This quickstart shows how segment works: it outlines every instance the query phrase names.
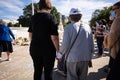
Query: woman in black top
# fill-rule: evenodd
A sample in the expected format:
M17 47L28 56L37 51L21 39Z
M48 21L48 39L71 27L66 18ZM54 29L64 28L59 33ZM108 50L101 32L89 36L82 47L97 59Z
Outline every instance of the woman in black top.
M30 54L33 60L34 66L34 80L41 80L41 77L43 69L44 67L44 74L45 80L52 80L52 72L54 65L54 63L56 55L56 51L60 50L59 49L59 44L58 33L57 29L58 25L56 18L51 14L50 13L52 6L50 0L40 0L39 5L40 12L32 16L31 22L28 30L30 39L31 39L30 48Z

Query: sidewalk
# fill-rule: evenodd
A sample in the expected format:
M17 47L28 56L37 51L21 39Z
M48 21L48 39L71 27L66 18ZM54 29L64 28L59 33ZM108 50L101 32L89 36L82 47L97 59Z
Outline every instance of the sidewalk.
M31 58L29 54L29 46L24 46L14 45L14 51L11 55L11 61L0 61L0 80L33 80L33 63ZM106 66L108 64L109 58L108 56L106 56L102 57L93 59L93 68L89 68L89 70L88 79L86 80L105 80L105 78L107 74L106 73L105 74L103 70ZM53 73L54 75L53 76L54 80L66 80L66 77L64 77L60 74L54 70ZM3 58L7 57L5 56L7 55L3 53ZM56 64L55 62L55 67L53 68L56 68Z

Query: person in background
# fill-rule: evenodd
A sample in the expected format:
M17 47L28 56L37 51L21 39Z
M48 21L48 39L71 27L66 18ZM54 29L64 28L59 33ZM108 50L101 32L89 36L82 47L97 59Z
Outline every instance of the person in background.
M3 20L0 20L0 58L2 60L2 52L6 52L7 53L7 59L4 60L9 61L10 60L10 53L12 53L13 52L13 46L12 46L12 38L15 40L15 38L14 35L11 29L6 24ZM13 37L11 38L11 37Z
M93 51L94 47L93 40L93 35L90 27L86 24L81 21L81 19L82 15L80 10L76 8L71 8L69 16L72 22L65 27L64 32L63 41L59 52L63 54L66 54L69 49L70 46L74 40L79 30L80 27L80 31L75 42L74 43L71 49L70 50L69 54L67 58L67 80L86 80L87 75L88 71L89 63L91 63L92 56ZM92 66L91 64L89 65Z
M100 19L99 24L99 26L96 30L94 35L97 42L98 49L98 53L97 56L100 57L102 56L103 52L103 46L104 34L104 30L105 32L103 23Z
M50 0L40 0L39 3L39 9L40 11L34 15L32 17L28 31L29 32L29 36L31 41L30 46L30 54L32 58L34 66L34 80L42 80L42 73L44 68L44 79L47 80L53 80L52 78L52 74L55 60L56 56L56 52L60 51L59 50L59 46L58 29L58 23L55 16L51 14L50 15L51 8L52 10L52 5Z
M120 1L116 3L112 6L112 12L113 10L116 14L116 17L113 22L111 26L110 32L107 36L106 34L107 38L106 38L108 42L108 44L107 42L109 49L110 47L110 53L111 51L110 55L113 59L113 63L112 64L109 72L107 76L107 79L105 80L120 80L120 75L119 77L120 71Z
M96 27L95 25L96 30L99 26L99 22L97 20L95 23Z

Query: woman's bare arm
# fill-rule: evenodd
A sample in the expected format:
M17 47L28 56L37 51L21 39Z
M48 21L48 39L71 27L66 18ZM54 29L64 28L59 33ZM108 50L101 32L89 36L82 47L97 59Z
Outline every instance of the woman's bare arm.
M29 39L31 42L32 38L32 34L33 33L29 32Z
M57 52L59 51L59 40L58 36L54 35L51 35L51 39L55 47Z

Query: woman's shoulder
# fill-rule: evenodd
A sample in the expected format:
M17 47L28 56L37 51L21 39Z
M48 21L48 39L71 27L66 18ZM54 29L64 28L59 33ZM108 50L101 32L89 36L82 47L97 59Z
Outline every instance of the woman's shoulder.
M116 17L111 26L111 29L119 29L120 31L120 17Z
M120 16L118 17L116 17L114 21L116 21L120 22Z

